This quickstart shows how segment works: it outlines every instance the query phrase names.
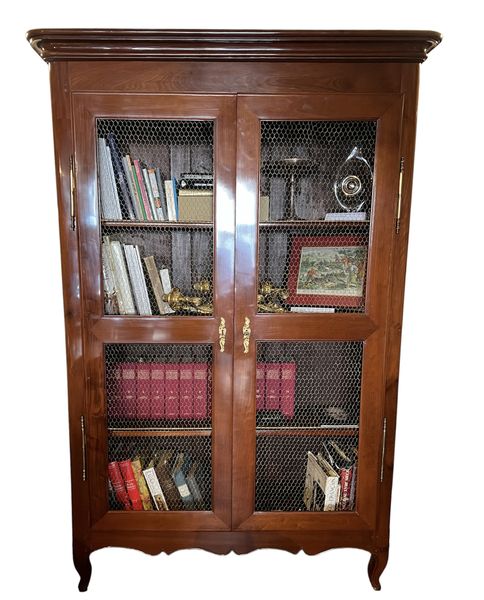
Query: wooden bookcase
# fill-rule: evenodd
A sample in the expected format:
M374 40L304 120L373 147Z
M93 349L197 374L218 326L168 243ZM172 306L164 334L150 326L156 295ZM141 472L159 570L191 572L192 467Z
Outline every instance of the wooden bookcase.
M91 574L90 553L107 545L137 548L150 553L195 547L221 553L242 553L264 547L316 553L335 547L354 547L370 551L369 579L376 590L387 561L401 327L415 134L419 64L440 41L439 33L424 31L223 31L33 30L26 36L35 50L50 64L67 344L72 488L74 564L80 575L79 590L86 591ZM129 469L137 456L143 470L153 466L170 510L155 510L153 498L137 511L136 485L128 504L109 485L108 464ZM332 487L320 488L307 473L308 452L333 460ZM143 259L152 256L156 271L168 272L174 291L160 303ZM185 220L165 220L173 190L191 215ZM148 198L158 185L161 201ZM148 309L141 307L145 281ZM151 210L164 220L144 219ZM129 154L135 172L122 161Z

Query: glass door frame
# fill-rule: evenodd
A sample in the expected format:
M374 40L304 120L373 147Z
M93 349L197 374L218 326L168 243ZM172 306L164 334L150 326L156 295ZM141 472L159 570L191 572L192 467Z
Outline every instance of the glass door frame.
M83 339L88 395L84 409L86 416L87 482L89 489L90 526L96 530L229 530L231 526L231 459L232 421L231 384L232 380L231 327L227 328L226 352L220 353L218 330L221 316L230 324L233 319L233 302L235 150L236 98L231 95L124 94L73 94L74 135L77 199L77 216L80 254L81 300L84 308ZM96 163L96 121L98 117L123 119L212 120L214 124L214 233L213 297L214 307L213 316L162 316L136 317L104 315L101 269L101 220L99 208ZM194 343L211 344L213 349L212 432L212 511L133 512L108 510L107 477L107 414L104 387L104 345L117 343Z
M238 123L236 229L236 271L234 371L238 381L234 384L233 529L254 530L373 529L376 523L382 444L386 334L395 215L398 186L403 100L400 94L296 94L292 95L239 95L237 102ZM377 120L377 128L373 200L370 229L365 312L360 314L257 314L258 263L258 216L260 168L260 124L262 120ZM264 340L291 341L297 340L346 341L364 341L361 393L359 455L356 507L355 512L255 512L256 440L256 374L256 342ZM243 328L247 318L250 323L250 338L248 352L244 352ZM301 497L305 482L301 481Z

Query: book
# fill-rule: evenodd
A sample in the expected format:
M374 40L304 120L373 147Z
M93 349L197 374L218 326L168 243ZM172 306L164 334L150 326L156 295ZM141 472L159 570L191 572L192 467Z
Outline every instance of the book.
M280 384L280 369L278 363L267 363L265 369L265 382L266 386L265 409L270 410L279 410L280 408L281 389Z
M120 392L117 399L117 412L120 417L125 418L136 418L137 414L136 404L137 388L137 363L131 362L120 363Z
M131 162L130 154L124 156L122 160L126 178L127 180L133 203L133 207L137 220L145 220L145 216L142 209L142 201L139 197L134 175L134 168Z
M175 210L175 220L177 221L181 220L179 218L178 193L177 192L177 181L175 177L172 177L172 181L171 179L172 184L173 198Z
M143 505L141 499L140 493L137 485L136 480L130 460L119 461L119 467L122 474L131 504L134 511L138 511L143 510Z
M132 198L130 190L123 165L122 155L119 148L115 135L110 132L107 136L107 142L110 149L115 179L121 194L119 198L121 203L122 212L128 219L133 220L135 219L135 215Z
M165 195L167 206L168 221L177 221L176 214L175 201L174 197L172 181L170 180L165 180L164 183Z
M338 472L340 479L341 492L339 501L338 510L344 511L349 510L350 505L351 483L353 473L354 459L348 456L337 443L331 440L327 444L323 442L323 446L326 453L326 458L332 467Z
M152 315L151 307L149 299L148 292L144 275L138 246L124 244L123 247L128 267L128 270L137 310L138 314L143 315Z
M184 462L184 453L179 453L176 458L174 466L172 472L172 476L174 481L183 504L188 509L193 507L194 499L186 480L185 475L182 469Z
M107 244L103 242L102 245L102 263L103 281L104 303L104 312L108 315L120 314L119 304L115 284L114 273L112 267L110 255L110 251Z
M174 363L169 364L165 364L165 417L169 419L174 419L178 418L180 413L179 408L179 365Z
M296 363L292 362L293 363L280 363L280 410L283 415L290 418L294 416L296 380Z
M183 508L183 504L177 488L169 470L168 464L172 456L172 451L164 451L155 467L155 472L157 476L164 494L169 510L179 510Z
M150 419L152 414L151 403L151 365L140 362L137 364L136 371L137 377L136 379L137 383L136 410L137 418L142 419Z
M155 168L155 173L156 181L159 193L161 206L162 211L164 220L169 220L166 196L164 182L164 178L159 167Z
M144 186L147 193L150 209L153 216L153 220L159 220L155 204L153 192L151 187L151 183L149 177L148 170L145 166L141 170Z
M150 365L151 371L151 418L156 419L161 419L165 417L165 365L162 363L153 363Z
M123 510L132 510L132 508L130 500L120 468L117 462L113 461L108 464L108 475L114 490L116 498L123 508Z
M169 294L172 290L172 286L168 269L164 268L159 271L162 289L164 294Z
M134 158L133 163L135 171L136 181L142 201L147 220L154 220L149 199L145 185L143 176L142 167L139 160L135 159Z
M153 510L153 506L151 501L150 494L149 490L147 486L146 481L143 475L142 470L141 460L139 456L136 456L131 462L132 467L139 491L144 510Z
M203 499L202 495L200 491L198 483L195 476L196 471L199 465L195 462L190 465L187 471L186 478L188 486L193 497L195 503L200 503Z
M155 262L154 256L149 256L143 258L153 291L157 303L158 309L161 315L167 314L171 314L175 312L163 298L164 291L160 277Z
M158 185L158 181L156 175L156 170L153 168L148 168L147 171L148 172L149 184L150 186L156 213L156 217L160 220L168 220L164 212L161 197L162 192L160 190Z
M208 403L208 363L195 363L193 366L193 418L198 419L202 419L207 417L208 409L207 403Z
M129 277L122 247L120 241L111 241L108 236L103 236L103 244L106 244L106 256L114 276L114 284L119 307L120 314L136 314L136 310L133 299Z
M367 212L335 212L333 213L327 213L325 217L325 221L365 221L367 218Z
M181 363L179 366L179 416L183 419L190 419L193 417L194 375L194 365L190 363Z
M122 213L114 177L114 173L111 160L110 151L104 138L98 138L98 177L99 185L101 210L103 218L107 220L122 220Z
M305 483L304 496L304 503L308 511L320 511L331 512L336 510L338 495L339 475L319 454L317 458L312 452L308 451L308 456Z
M265 409L265 363L257 363L256 368L256 410L261 410Z
M269 197L267 196L260 196L259 201L259 222L265 222L269 221Z
M154 507L157 511L169 510L167 503L154 468L153 466L143 470L143 474L148 488L150 492Z

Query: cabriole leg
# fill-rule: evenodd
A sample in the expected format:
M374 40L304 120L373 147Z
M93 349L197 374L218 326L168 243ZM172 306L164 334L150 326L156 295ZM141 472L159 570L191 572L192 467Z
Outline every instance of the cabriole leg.
M380 551L376 553L372 553L368 566L368 575L371 583L374 589L378 591L381 590L381 585L379 579L385 568L388 560L388 549L384 551Z
M73 550L74 565L80 577L78 588L81 592L87 591L91 576L92 570L90 559L90 550L84 545L75 543Z

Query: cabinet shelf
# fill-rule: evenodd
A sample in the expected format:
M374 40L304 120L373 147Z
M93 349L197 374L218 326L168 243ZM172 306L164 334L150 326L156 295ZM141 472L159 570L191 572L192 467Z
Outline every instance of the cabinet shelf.
M179 229L213 229L213 223L209 222L194 222L172 221L152 221L120 220L116 221L102 220L101 222L104 227L117 228L156 228Z
M289 427L271 428L264 427L256 428L256 434L264 436L343 436L358 436L359 431L359 427L352 427L327 427L305 428L293 428Z
M213 434L211 428L191 429L148 429L150 428L142 429L137 429L135 428L129 429L107 428L110 435L118 437L199 437L209 437Z
M360 221L335 221L313 220L281 220L279 221L269 221L259 222L259 227L265 229L291 229L295 228L299 229L308 228L322 228L330 230L336 228L347 227L356 228L364 230L368 228L370 224L370 220Z

